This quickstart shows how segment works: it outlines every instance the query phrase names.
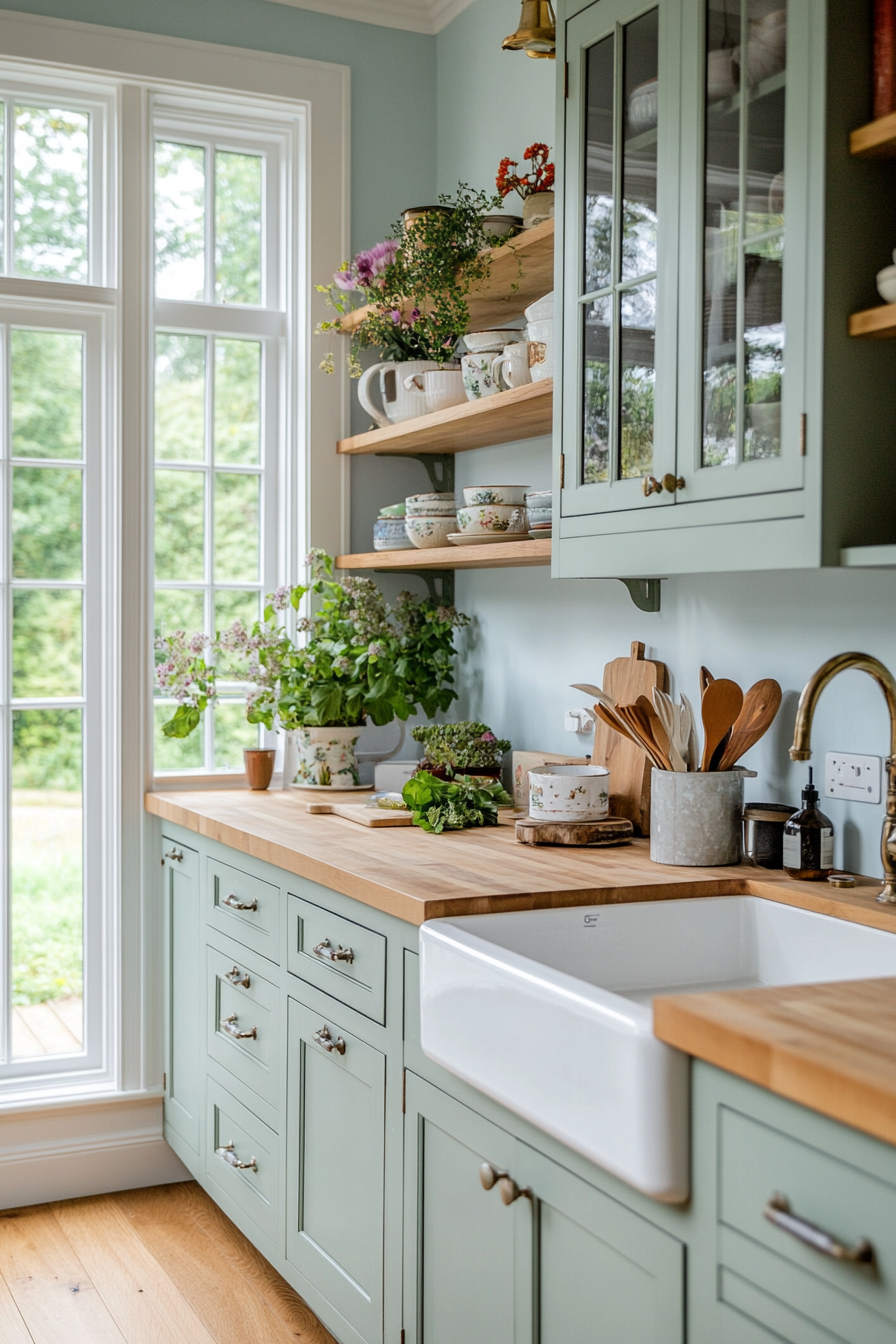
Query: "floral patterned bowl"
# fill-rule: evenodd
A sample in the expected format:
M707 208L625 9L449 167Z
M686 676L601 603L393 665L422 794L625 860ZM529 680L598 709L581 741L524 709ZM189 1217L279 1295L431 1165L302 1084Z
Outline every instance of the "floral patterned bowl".
M468 487L463 489L464 503L467 507L477 505L489 505L520 506L524 504L528 487L499 485L500 486L484 486Z
M605 767L581 765L556 765L543 767L529 772L529 816L540 820L561 821L592 821L604 819L609 813L610 773Z
M485 505L460 509L457 513L457 523L462 533L476 535L500 533L525 534L528 530L527 517L525 507L504 505Z
M457 530L457 517L453 515L449 517L442 516L426 517L408 517L405 521L406 534L415 547L425 549L449 545L448 536Z

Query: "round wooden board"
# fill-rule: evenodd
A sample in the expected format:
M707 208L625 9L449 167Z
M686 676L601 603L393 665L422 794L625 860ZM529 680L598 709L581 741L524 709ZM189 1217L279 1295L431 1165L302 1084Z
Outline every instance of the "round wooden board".
M555 822L527 818L516 821L516 838L518 842L530 845L562 845L580 847L614 846L628 843L633 835L633 824L626 818L611 817L599 821L583 822Z

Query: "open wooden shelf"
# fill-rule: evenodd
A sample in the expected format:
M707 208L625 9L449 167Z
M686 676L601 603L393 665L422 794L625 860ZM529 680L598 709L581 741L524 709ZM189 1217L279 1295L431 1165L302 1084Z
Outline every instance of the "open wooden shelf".
M867 158L896 158L896 111L884 117L869 123L852 132L850 138L850 151L853 156Z
M849 335L858 338L883 340L896 338L896 304L883 304L873 308L852 314L849 319Z
M440 454L461 452L485 446L540 436L551 433L553 404L553 380L540 381L399 423L341 440L336 445L340 454Z
M523 232L503 245L490 250L490 270L488 278L467 297L470 319L470 331L483 330L519 318L526 307L552 290L554 283L554 220L550 219ZM343 317L339 323L343 332L350 333L361 323L369 309L367 305Z
M522 539L514 543L487 543L462 547L454 546L365 553L336 556L336 569L452 570L480 568L495 568L548 565L551 558L551 540Z

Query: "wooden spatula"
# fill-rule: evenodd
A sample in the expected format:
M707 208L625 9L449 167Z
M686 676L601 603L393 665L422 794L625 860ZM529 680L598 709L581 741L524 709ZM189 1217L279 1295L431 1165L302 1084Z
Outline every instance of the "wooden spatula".
M671 764L666 754L654 736L652 724L644 710L636 704L617 706L617 712L623 719L657 768L671 771Z
M732 728L729 741L722 756L719 766L719 770L730 770L737 762L766 732L774 719L782 699L782 687L773 679L764 679L754 684L745 695L742 708Z
M707 686L713 682L714 678L706 666L701 666L699 676L699 681L701 696L705 693Z
M743 705L743 691L737 683L727 679L720 679L709 682L703 694L701 708L704 731L704 746L700 770L704 772L709 770L713 755L723 737L728 733L739 714Z

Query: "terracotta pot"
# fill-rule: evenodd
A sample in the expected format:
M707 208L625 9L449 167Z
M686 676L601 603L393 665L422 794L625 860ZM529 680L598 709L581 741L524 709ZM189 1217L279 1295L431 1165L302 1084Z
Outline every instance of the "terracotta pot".
M352 727L305 727L294 730L292 735L298 758L298 765L292 781L296 786L328 787L335 790L359 785L360 781L358 763L354 748L362 730L362 726Z
M250 789L262 791L268 788L272 778L276 753L274 749L244 749L244 756L245 772Z
M552 216L554 212L555 196L554 191L544 191L535 193L526 197L523 203L523 228L528 229Z

